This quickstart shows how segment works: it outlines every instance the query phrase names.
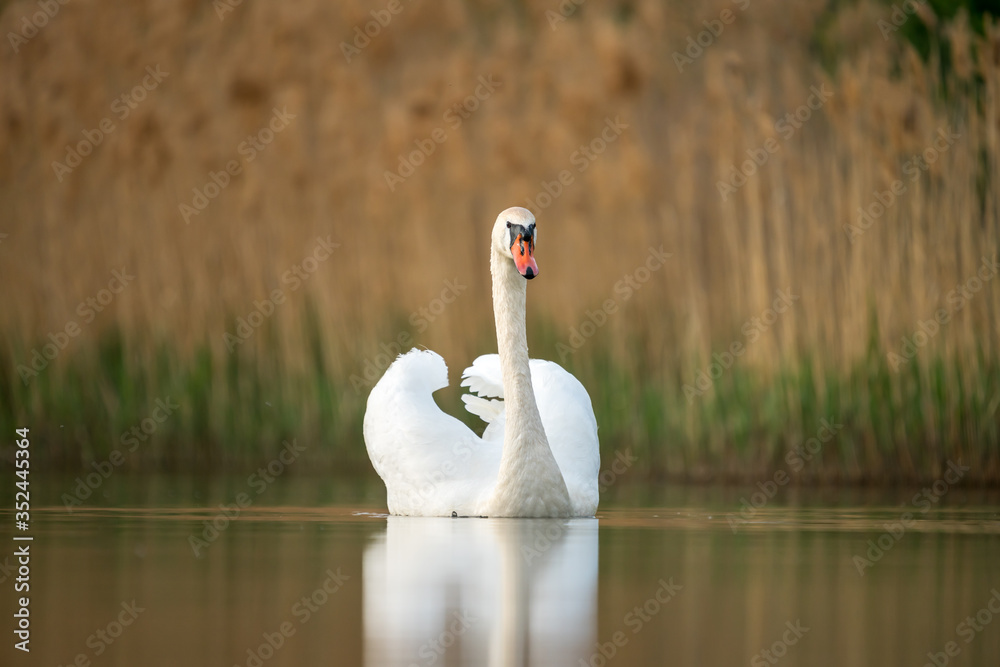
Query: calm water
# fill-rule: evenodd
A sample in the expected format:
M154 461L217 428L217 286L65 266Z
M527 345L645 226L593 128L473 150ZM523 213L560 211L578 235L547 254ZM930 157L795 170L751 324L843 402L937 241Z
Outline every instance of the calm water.
M56 665L389 665L908 665L941 664L1000 665L1000 499L995 494L953 489L925 512L913 504L914 490L875 494L832 490L809 493L786 488L751 517L739 517L741 502L752 490L675 486L659 491L623 486L603 501L597 520L430 519L386 517L381 488L302 477L284 479L257 496L244 479L204 480L164 477L129 479L122 473L69 514L58 499L73 489L73 480L35 478L31 530L31 654L13 650L14 577L2 569L3 664ZM2 511L0 566L13 564L12 514ZM218 505L236 503L244 491L253 503L227 519ZM897 527L905 510L916 516L909 526Z

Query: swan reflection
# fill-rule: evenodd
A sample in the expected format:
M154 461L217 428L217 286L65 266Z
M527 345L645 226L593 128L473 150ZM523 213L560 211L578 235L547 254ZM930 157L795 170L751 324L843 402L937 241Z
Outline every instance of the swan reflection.
M363 561L365 665L530 665L576 665L593 650L595 640L598 558L598 520L590 519L462 519L389 516L385 532L376 536L366 549Z

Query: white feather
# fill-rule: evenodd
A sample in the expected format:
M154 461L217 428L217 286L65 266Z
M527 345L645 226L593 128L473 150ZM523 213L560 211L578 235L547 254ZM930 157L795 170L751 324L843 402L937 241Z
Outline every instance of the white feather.
M556 363L528 359L524 323L525 279L515 267L508 240L511 219L521 230L534 229L534 218L526 209L514 208L502 212L494 225L491 265L495 314L501 355L481 355L464 371L462 385L470 388L474 395L462 396L467 410L488 424L482 437L476 436L465 424L441 411L431 395L448 384L445 361L434 352L415 349L398 357L371 391L364 420L364 439L374 468L386 484L388 509L392 514L428 516L593 516L598 504L599 447L596 422L590 398L580 382ZM510 415L504 398L511 400Z

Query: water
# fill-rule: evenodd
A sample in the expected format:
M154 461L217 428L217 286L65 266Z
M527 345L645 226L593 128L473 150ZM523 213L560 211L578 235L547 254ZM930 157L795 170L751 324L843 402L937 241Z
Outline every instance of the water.
M939 664L996 665L1000 659L1000 499L995 494L953 489L925 512L912 503L915 490L878 493L834 490L807 492L785 489L747 520L733 521L751 490L673 486L660 491L624 486L604 500L597 519L562 521L386 517L381 488L305 477L282 479L258 496L243 479L144 478L128 480L122 474L69 514L58 499L73 488L73 480L47 481L31 514L31 654L13 650L14 574L1 573L4 665L322 665L909 665ZM3 565L13 561L12 515L0 512ZM242 492L252 502L231 519L225 518L218 505L236 502ZM905 510L917 515L910 526L895 527ZM213 520L221 531L204 531Z

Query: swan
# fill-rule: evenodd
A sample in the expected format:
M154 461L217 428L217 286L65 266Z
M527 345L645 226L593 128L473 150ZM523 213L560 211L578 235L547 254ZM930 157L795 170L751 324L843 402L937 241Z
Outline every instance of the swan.
M479 356L463 374L462 384L473 392L462 397L467 410L488 424L481 438L457 419L441 411L431 394L448 385L448 370L442 357L430 350L413 349L397 357L369 394L363 428L365 443L373 467L386 485L388 510L393 515L426 516L531 517L594 517L598 503L599 446L597 424L589 394L576 378L554 362L529 359L525 326L526 282L539 274L534 252L538 234L534 216L526 208L511 207L498 214L491 236L490 268L498 353Z

